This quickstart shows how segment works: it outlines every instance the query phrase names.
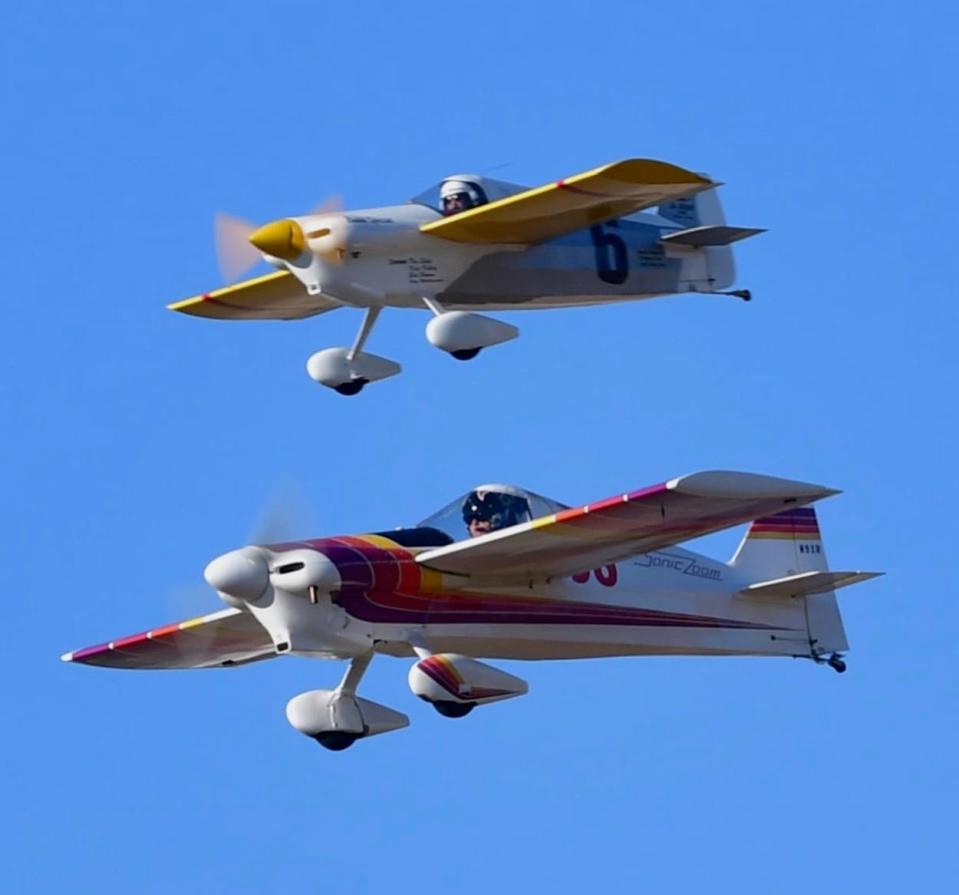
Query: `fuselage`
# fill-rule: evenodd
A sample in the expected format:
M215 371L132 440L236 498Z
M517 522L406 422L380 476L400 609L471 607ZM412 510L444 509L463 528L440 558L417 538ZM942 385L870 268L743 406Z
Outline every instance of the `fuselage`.
M682 228L659 215L642 213L578 231L532 246L503 246L457 243L419 232L420 226L441 217L435 209L414 203L345 212L347 250L338 264L323 263L311 258L311 275L320 277L322 294L355 306L389 306L425 308L424 297L433 298L447 310L502 310L541 309L635 300L682 292L710 292L732 285L732 270L719 271L710 261L717 250L671 248L659 241L662 235ZM297 264L289 264L290 271L299 276ZM311 226L309 219L299 219L306 230Z
M403 546L404 534L397 531L395 539L385 535L344 536L270 546L273 554L306 548L319 552L335 565L341 583L333 593L321 595L299 616L296 639L289 651L310 655L344 656L371 648L394 655L410 655L410 643L419 641L434 652L454 652L479 657L542 659L654 654L727 654L808 655L808 636L801 603L780 600L762 602L739 594L749 582L727 564L677 547L640 555L568 578L523 586L474 587L465 579L431 570L416 562L416 554L427 546Z

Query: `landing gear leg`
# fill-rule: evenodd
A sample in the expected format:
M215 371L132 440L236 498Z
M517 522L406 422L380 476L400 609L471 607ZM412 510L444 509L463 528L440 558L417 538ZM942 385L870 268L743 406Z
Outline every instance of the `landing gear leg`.
M333 703L345 700L355 702L355 691L373 656L374 652L370 651L362 655L355 657L351 662L340 683L333 692ZM353 745L356 741L364 736L364 731L357 732L340 730L328 730L317 733L314 738L320 745L332 751L341 751Z
M334 691L338 696L355 696L356 689L371 661L373 656L373 651L371 650L352 659L341 681Z
M382 309L381 307L370 307L366 311L360 328L352 346L346 356L347 362L352 363L363 348ZM358 377L334 387L338 393L347 396L357 395L369 381L362 377Z
M312 355L307 362L307 370L313 380L344 395L356 395L369 383L401 373L400 365L391 360L364 352L363 348L383 307L376 305L367 308L361 325L353 344L350 348L340 347L326 349Z
M376 321L382 310L382 307L376 306L367 309L364 316L362 324L354 342L347 355L348 361L353 361L357 355L362 349Z
M435 298L423 295L422 299L427 308L436 316L440 316L446 312L446 310Z

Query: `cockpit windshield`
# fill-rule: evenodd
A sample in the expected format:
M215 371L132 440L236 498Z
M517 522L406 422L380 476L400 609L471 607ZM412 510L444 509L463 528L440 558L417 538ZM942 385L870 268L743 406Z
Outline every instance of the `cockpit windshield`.
M566 505L512 485L500 484L487 484L478 486L460 496L423 521L418 525L440 530L457 541L469 537L474 537L500 530L566 509Z
M440 192L443 182L441 181L408 200L412 203L426 206L437 211L440 211Z
M445 215L449 215L480 206L526 190L524 186L473 174L460 174L447 177L411 199L410 202L427 206Z

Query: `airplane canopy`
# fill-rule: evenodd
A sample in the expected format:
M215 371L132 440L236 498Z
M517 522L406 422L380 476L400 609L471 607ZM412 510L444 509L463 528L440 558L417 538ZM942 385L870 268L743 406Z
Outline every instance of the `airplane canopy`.
M444 178L409 200L411 203L423 205L442 212L442 195L444 184L458 182L473 185L479 189L486 202L493 202L528 190L528 186L497 180L480 174L454 174Z
M499 483L485 483L465 492L419 523L418 527L438 529L457 541L470 537L469 520L488 521L490 531L500 530L567 509L567 505L514 485Z

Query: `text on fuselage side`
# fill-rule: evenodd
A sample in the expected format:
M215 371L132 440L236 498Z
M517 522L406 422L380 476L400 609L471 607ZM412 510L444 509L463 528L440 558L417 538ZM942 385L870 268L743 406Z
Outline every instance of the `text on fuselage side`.
M721 580L723 576L721 569L700 564L696 559L663 553L649 553L638 557L633 563L638 566L648 568L662 568L683 574L713 580Z

